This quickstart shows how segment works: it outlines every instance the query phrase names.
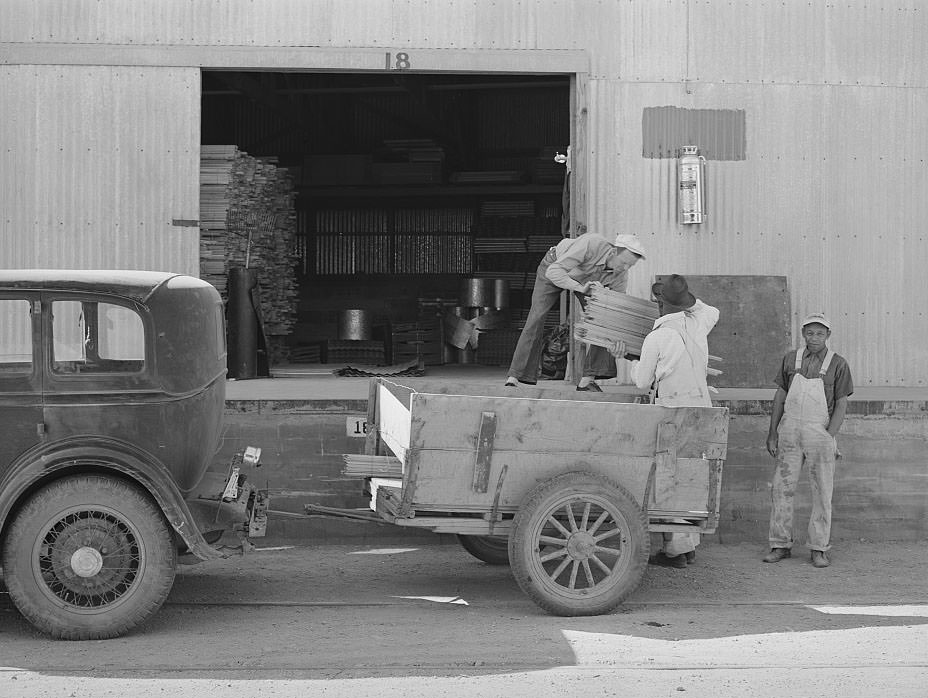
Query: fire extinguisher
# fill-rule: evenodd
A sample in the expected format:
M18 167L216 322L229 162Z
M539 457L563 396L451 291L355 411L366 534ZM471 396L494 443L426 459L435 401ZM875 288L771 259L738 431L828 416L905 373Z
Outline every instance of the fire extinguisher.
M705 211L705 158L698 154L698 146L683 146L681 155L678 162L678 205L680 222L684 224L699 224L704 222L707 215Z

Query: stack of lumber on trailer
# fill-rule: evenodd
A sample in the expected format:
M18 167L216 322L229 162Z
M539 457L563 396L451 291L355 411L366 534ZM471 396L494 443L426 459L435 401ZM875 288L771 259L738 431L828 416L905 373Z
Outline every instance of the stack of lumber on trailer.
M625 341L627 353L640 356L642 344L646 335L650 332L659 315L656 303L601 287L593 290L592 295L588 297L581 321L575 324L575 338L587 344L609 347L621 341Z
M225 301L229 267L250 267L258 270L262 318L266 335L289 335L295 322L298 290L295 275L295 264L297 260L296 235L295 187L289 171L276 165L272 160L255 158L231 145L205 145L201 147L200 178L200 277L217 287Z
M359 454L343 454L344 466L342 473L350 477L377 477L402 478L403 463L394 456L383 456Z

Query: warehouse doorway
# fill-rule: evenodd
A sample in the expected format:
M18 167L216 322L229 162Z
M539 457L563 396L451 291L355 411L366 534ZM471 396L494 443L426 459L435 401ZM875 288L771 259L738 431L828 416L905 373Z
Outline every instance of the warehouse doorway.
M566 152L571 136L571 79L569 74L402 74L204 71L202 77L201 274L223 290L230 265L252 266L260 277L269 366L401 365L416 360L427 366L467 365L506 366L528 308L535 268L544 251L567 233L564 199L566 169L555 157ZM561 319L556 310L548 320L553 331ZM468 328L457 317L474 327L470 341L464 339Z

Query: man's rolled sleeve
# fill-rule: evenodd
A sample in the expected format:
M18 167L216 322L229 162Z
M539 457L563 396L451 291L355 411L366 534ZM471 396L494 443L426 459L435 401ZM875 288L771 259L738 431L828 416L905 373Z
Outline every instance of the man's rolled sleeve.
M851 372L847 362L842 360L840 364L835 369L834 394L834 399L837 400L843 397L847 397L853 394L854 389Z

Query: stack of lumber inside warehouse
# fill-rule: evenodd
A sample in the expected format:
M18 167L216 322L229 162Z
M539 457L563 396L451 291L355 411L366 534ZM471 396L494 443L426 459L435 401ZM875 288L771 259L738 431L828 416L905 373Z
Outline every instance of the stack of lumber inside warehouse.
M266 335L288 336L295 321L298 292L294 268L297 257L296 236L295 188L289 171L276 166L272 160L255 158L231 145L201 146L200 179L200 277L216 287L227 301L226 287L229 269L236 266L258 269L262 318Z
M624 340L628 354L639 356L644 338L651 330L655 321L659 315L656 303L601 287L593 290L592 295L588 297L581 321L575 324L575 338L585 343L609 348L619 342Z

